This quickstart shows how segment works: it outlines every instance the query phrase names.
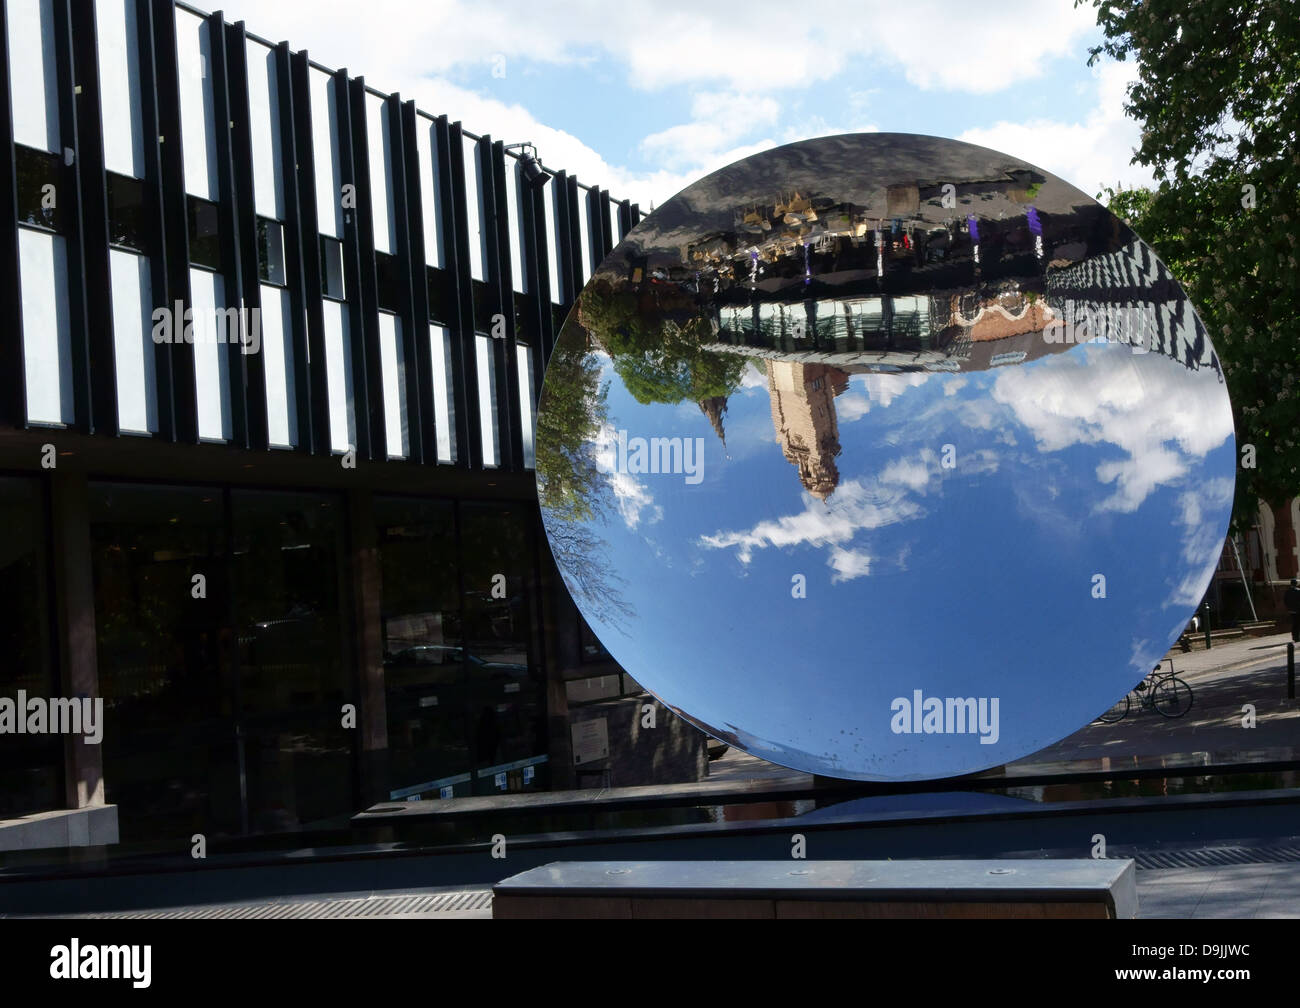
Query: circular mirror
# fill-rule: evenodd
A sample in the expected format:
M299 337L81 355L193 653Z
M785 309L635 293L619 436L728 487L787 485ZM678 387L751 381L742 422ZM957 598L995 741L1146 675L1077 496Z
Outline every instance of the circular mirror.
M866 781L940 778L1008 763L1062 739L1100 715L1147 673L1183 631L1213 574L1226 533L1235 483L1235 442L1228 395L1211 341L1182 289L1146 244L1096 200L1043 170L1001 153L950 140L894 133L812 139L758 154L704 178L643 219L596 269L554 342L539 403L535 472L551 552L584 618L619 665L672 710L717 738L784 767Z

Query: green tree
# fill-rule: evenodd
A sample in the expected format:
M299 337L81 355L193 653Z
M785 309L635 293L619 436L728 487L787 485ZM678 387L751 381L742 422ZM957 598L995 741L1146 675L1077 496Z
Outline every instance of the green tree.
M1233 406L1238 443L1256 446L1257 467L1240 469L1234 522L1251 525L1257 499L1278 503L1300 492L1300 409L1296 397L1300 360L1294 328L1300 315L1300 279L1296 231L1300 221L1300 160L1296 135L1300 120L1300 13L1294 0L1075 0L1092 3L1106 40L1090 52L1090 66L1104 54L1120 61L1134 59L1138 71L1124 110L1144 126L1134 161L1153 170L1155 190L1113 194L1112 206L1153 247L1183 284L1208 327L1222 363Z

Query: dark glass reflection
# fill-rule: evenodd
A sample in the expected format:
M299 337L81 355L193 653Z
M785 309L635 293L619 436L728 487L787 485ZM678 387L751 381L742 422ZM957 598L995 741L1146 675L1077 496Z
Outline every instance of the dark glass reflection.
M342 583L343 535L339 500L331 496L129 484L91 485L91 532L98 656L107 730L102 743L108 801L121 805L122 841L130 842L282 832L341 825L354 810L353 731L341 727L340 706L355 699L347 684L351 649L348 594Z
M349 595L344 582L344 524L340 498L327 495L235 491L231 493L233 595L237 608L239 744L247 798L248 830L257 833L342 826L353 810L352 778L354 731L342 726L341 705L354 699L350 683Z
M530 637L530 609L535 572L529 523L523 510L506 506L381 497L375 502L382 573L382 611L391 790L392 799L424 799L545 788L549 779L545 710L545 678Z
M110 244L128 248L138 252L148 252L150 239L147 209L145 205L145 185L142 180L107 172L106 177L106 186L110 235Z
M1071 734L1133 685L1178 636L1212 576L1226 529L1235 480L1233 424L1218 357L1190 302L1159 260L1125 225L1084 193L1016 158L958 142L895 133L820 138L760 154L703 179L653 213L607 258L580 296L549 361L536 432L538 488L551 549L585 618L623 668L675 710L716 736L785 766L852 779L919 779L968 772L1011 761Z
M256 220L256 231L258 255L258 275L260 280L267 283L283 286L286 282L284 243L284 230L281 221L259 216Z
M227 589L222 493L208 489L95 483L89 496L100 690L104 695L106 729L102 743L107 801L120 807L119 823L123 843L186 838L198 831L211 836L238 834L241 828L240 785L229 658L232 639L225 612ZM195 592L194 575L205 578L202 592Z
M72 188L63 184L70 176L58 155L18 145L14 146L18 223L52 230L60 233L64 231L65 212L63 204L72 199Z
M219 209L217 204L191 195L187 197L190 263L217 271L221 271L221 243Z
M0 668L0 695L17 705L20 689L29 697L51 698L59 695L50 661L50 611L42 495L37 480L2 478L0 482L0 520L9 531L0 560L0 647L5 658ZM55 734L19 734L11 730L0 733L0 820L63 807L62 781L63 739Z
M322 295L335 300L344 300L346 296L343 265L343 245L341 241L324 235L319 235L320 244Z

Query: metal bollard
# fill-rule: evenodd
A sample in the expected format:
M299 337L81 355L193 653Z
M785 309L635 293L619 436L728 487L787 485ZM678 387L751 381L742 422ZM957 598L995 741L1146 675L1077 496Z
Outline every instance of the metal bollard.
M1295 643L1287 643L1287 650L1288 699L1294 700L1296 696L1295 649Z
M1211 650L1211 638L1210 621L1209 617L1210 607L1208 601L1204 605L1204 623L1205 627L1204 631L1206 650Z

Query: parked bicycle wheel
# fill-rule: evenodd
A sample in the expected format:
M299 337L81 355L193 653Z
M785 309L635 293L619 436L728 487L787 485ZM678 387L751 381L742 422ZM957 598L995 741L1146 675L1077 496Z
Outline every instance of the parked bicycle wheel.
M1119 701L1096 719L1098 722L1110 724L1119 722L1128 714L1131 706L1131 702L1130 695L1126 693Z
M1177 718L1185 715L1192 705L1193 695L1190 686L1183 680L1173 675L1167 675L1154 685L1152 695L1152 705L1158 713L1167 718Z

